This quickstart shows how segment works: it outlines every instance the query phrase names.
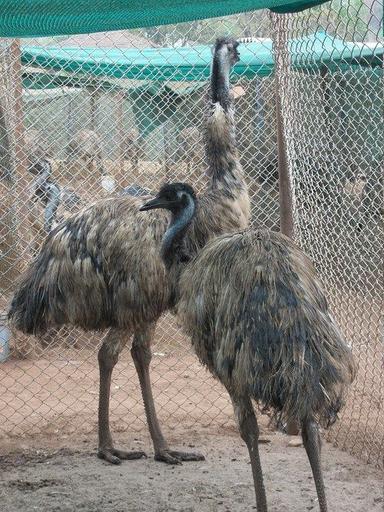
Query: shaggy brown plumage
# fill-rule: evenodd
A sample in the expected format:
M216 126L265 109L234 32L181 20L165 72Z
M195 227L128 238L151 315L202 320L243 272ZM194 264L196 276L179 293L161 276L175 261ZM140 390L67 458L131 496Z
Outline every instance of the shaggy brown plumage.
M156 212L148 216L138 212L139 200L126 195L96 203L68 219L51 232L41 250L20 282L14 296L9 315L14 326L24 332L36 334L46 331L49 327L70 324L87 329L100 329L111 328L99 352L100 375L99 442L99 455L114 463L132 456L114 448L109 430L108 404L111 374L119 353L133 332L134 337L131 351L138 371L150 430L155 447L155 458L175 464L179 459L188 460L189 455L170 451L161 433L154 408L149 378L150 345L155 322L174 302L173 284L169 279L159 254L160 244L168 223L168 213ZM249 199L238 157L234 136L232 104L229 88L229 71L238 58L236 41L226 38L217 41L214 54L215 65L212 72L211 113L207 125L206 150L210 157L208 173L212 181L200 200L200 209L187 238L190 252L198 252L212 237L225 232L232 232L246 227L249 217Z
M346 387L352 380L354 368L350 349L329 312L326 299L311 262L292 240L279 233L249 230L239 233L221 236L209 243L182 274L178 312L199 358L220 381L238 395L250 396L265 407L282 416L282 420L314 418L325 427L334 421L343 402Z
M166 209L171 212L171 222L163 239L161 254L171 276L176 268L179 276L176 307L182 324L200 360L227 388L235 408L242 436L248 447L253 470L258 512L266 512L267 507L257 443L258 433L257 423L250 399L254 400L286 421L295 420L301 422L303 439L313 471L321 512L326 512L327 508L320 463L320 439L318 433L318 422L327 427L333 422L344 400L345 390L353 379L355 370L351 352L329 311L325 297L311 262L292 240L281 234L263 230L248 230L219 236L208 243L196 256L190 250L187 239L189 226L201 206L189 185L178 183L163 186L156 197L142 206L141 210Z

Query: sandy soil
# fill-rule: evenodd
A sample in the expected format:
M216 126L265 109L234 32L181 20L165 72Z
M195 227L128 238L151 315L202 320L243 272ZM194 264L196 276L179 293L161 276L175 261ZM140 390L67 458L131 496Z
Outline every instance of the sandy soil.
M188 436L187 432L172 438L173 445L202 451L206 456L206 462L185 463L180 466L169 466L152 460L150 446L137 440L128 439L126 435L120 437L121 446L136 449L148 449L150 458L133 461L125 461L119 466L112 466L96 458L94 445L87 441L81 450L41 451L26 451L0 458L0 471L2 475L0 486L1 505L4 512L29 512L34 510L50 512L96 512L108 510L116 512L230 512L243 512L256 509L250 467L246 450L238 436L234 434L212 434L208 429L198 435ZM314 485L304 449L300 447L287 447L287 436L269 433L268 437L271 442L260 446L270 512L292 511L301 512L318 510ZM330 509L339 512L380 512L383 506L382 481L379 472L326 444L323 450L324 472Z
M20 443L43 447L53 439L56 443L51 446L57 449L70 447L79 434L94 435L97 427L98 374L97 359L97 349L102 337L65 329L46 341L50 345L44 349L35 349L36 354L31 358L23 360L12 359L0 365L0 453L12 449ZM151 372L156 405L163 428L179 431L179 425L198 431L205 427L222 429L232 424L232 409L225 391L202 367L189 347L189 342L177 328L174 318L167 314L159 323L154 345ZM340 415L340 419L327 435L328 439L363 460L382 465L383 461L384 436L382 399L383 373L382 346L378 338L379 321L360 322L355 330L352 319L348 326L354 342L354 352L359 365L358 376L349 393L347 404ZM128 349L125 349L114 372L111 393L111 421L115 432L146 432L145 416L136 372ZM367 334L376 322L375 332L371 332L377 339Z

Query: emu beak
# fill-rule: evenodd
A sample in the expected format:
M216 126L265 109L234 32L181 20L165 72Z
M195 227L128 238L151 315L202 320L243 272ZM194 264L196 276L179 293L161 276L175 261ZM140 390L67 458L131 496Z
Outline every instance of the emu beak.
M155 198L143 204L139 209L139 211L145 211L153 209L162 208L166 208L167 204L166 202L157 197L155 197Z

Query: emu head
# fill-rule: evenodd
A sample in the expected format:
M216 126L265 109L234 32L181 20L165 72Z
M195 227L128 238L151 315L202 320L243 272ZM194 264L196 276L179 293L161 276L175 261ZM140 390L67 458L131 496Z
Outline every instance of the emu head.
M229 37L221 37L216 40L214 47L214 52L213 62L219 63L221 68L224 66L230 68L238 62L240 55L238 51L239 42L233 38Z
M185 183L173 183L163 185L155 198L145 203L140 207L140 211L145 211L153 209L165 209L176 215L180 213L192 203L196 203L196 195L192 187Z

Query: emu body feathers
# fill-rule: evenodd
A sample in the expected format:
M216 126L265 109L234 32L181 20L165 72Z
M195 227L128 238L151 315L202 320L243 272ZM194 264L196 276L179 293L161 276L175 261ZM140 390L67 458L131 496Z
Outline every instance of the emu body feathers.
M353 379L354 369L351 353L327 308L327 303L310 261L290 239L278 233L251 230L231 235L223 235L210 242L201 253L183 271L180 283L178 312L199 358L220 381L239 396L251 396L261 404L287 420L291 418L303 420L313 416L325 426L333 421L343 402L345 388Z
M170 306L172 287L159 254L159 248L168 224L168 213L160 211L145 215L138 211L141 201L128 196L100 201L71 217L51 232L38 255L22 278L11 305L9 316L14 326L25 333L34 334L43 332L53 325L71 324L86 329L101 329L112 327L135 329L155 320ZM231 208L230 199L216 191L208 191L201 197L199 212L186 240L189 250L195 254L211 238L224 232L232 232L241 227L246 227L247 214L243 212L241 205Z

